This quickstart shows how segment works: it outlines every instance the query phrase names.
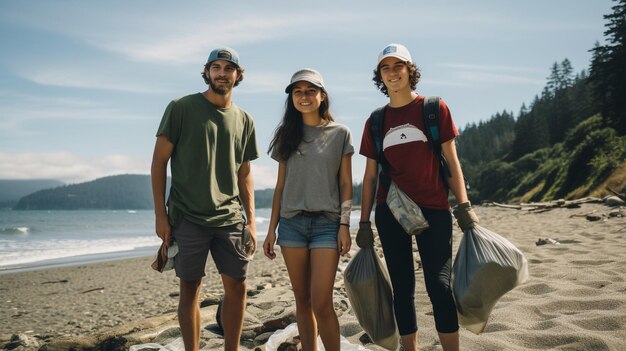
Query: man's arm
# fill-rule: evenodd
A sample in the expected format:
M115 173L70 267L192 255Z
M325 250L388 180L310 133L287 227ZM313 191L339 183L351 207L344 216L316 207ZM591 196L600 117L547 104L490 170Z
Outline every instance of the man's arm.
M239 192L240 198L245 211L246 217L248 221L247 226L250 229L251 237L255 250L257 241L256 236L255 212L254 193L254 185L250 161L244 161L237 172Z
M364 248L373 246L374 242L373 232L371 228L370 217L372 208L374 204L377 180L377 161L367 157L365 172L363 178L361 200L361 216L359 226L356 237L356 242L359 247Z
M361 206L361 216L360 221L363 222L370 221L370 217L374 202L377 182L378 176L378 165L376 159L367 158L365 170L362 183Z
M452 176L447 178L448 184L449 187L459 204L469 201L468 200L463 174L456 151L456 147L453 139L442 144L442 152L448 164L451 175Z
M171 231L165 201L167 170L168 163L175 146L164 136L158 136L155 145L151 168L151 177L155 216L155 227L156 233L168 246L170 241Z

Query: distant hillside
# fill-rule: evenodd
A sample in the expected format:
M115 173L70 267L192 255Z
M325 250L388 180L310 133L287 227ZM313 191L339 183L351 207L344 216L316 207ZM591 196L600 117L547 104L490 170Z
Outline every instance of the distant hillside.
M116 175L97 179L89 182L60 186L62 182L52 181L54 187L36 191L23 197L14 203L12 207L17 210L65 210L88 209L153 209L153 204L150 175ZM273 189L255 190L255 202L257 208L271 208ZM168 180L168 190L170 185Z
M22 197L42 189L51 188L64 185L61 181L49 179L25 180L4 180L0 180L0 209L9 209L15 206L19 200Z
M23 210L100 209L148 209L153 208L150 177L146 175L119 175L101 178L88 182L62 186L54 188L41 190L21 198L14 209Z
M39 190L61 186L65 184L60 181L51 179L21 180L10 180L0 179L0 202L13 201L17 201L24 196Z

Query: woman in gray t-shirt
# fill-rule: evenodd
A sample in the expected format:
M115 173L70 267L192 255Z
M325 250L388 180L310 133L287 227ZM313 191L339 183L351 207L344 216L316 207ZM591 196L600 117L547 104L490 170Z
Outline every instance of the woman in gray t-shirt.
M307 68L295 72L286 90L287 98L284 116L276 130L269 148L272 158L279 162L278 177L273 198L271 218L267 235L263 246L265 255L271 259L275 259L274 244L279 245L288 270L296 301L296 314L299 333L303 349L316 351L318 330L326 351L339 350L340 342L339 325L333 302L333 289L339 258L350 250L351 240L349 229L352 192L351 157L354 152L350 131L346 126L335 123L329 109L328 96L319 72Z

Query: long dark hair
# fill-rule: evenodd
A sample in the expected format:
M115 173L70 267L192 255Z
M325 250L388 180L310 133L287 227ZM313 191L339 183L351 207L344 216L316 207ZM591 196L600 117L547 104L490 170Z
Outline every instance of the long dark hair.
M298 148L303 139L303 122L302 113L296 109L293 100L291 91L286 98L284 114L280 124L276 128L268 150L270 154L275 147L280 159L286 161ZM330 112L330 104L329 97L324 89L319 89L325 98L321 102L319 109L319 116L327 123L335 120Z
M407 61L406 64L409 70L409 83L412 91L414 91L421 77L421 73L419 69L413 62ZM377 87L384 95L389 96L387 88L382 80L379 68L373 71L374 75L372 79Z

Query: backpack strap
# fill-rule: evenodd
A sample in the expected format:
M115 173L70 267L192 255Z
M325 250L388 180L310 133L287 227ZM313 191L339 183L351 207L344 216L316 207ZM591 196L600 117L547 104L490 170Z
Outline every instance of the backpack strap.
M447 187L448 185L447 178L452 177L446 160L442 152L440 134L439 118L440 100L439 96L429 96L424 98L423 115L426 132L429 143L438 159L440 164L441 177Z
M387 174L389 167L388 161L386 159L383 152L383 139L384 117L386 109L386 105L381 107L380 107L373 111L370 116L370 130L376 151L377 155L377 159L379 167L379 176L382 183L387 187L390 182Z
M441 151L439 128L439 102L440 98L436 96L429 96L424 98L423 115L427 137L435 151Z
M448 187L448 179L452 176L447 161L442 152L440 135L439 130L440 129L439 120L440 98L437 96L429 96L424 99L423 113L424 121L427 137L436 156L438 157L440 165L440 174L445 185ZM464 181L466 190L470 189L469 183L464 176Z

